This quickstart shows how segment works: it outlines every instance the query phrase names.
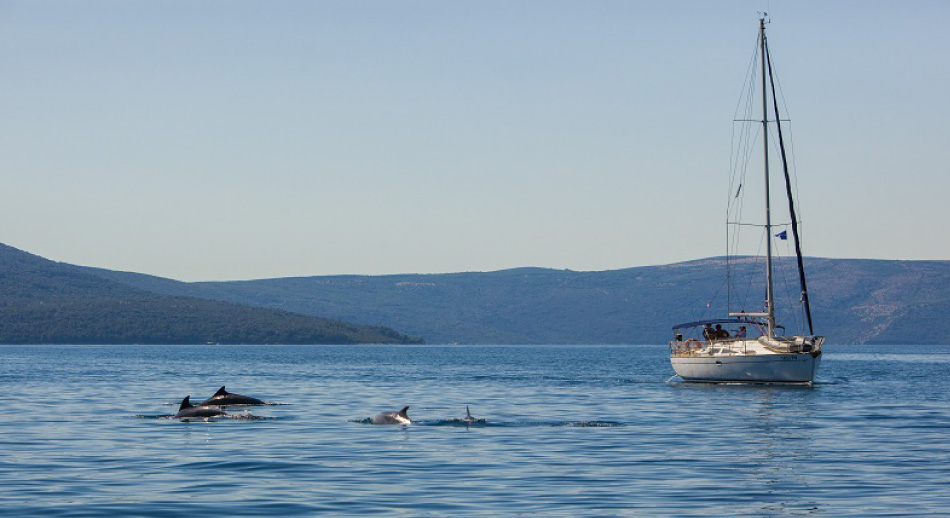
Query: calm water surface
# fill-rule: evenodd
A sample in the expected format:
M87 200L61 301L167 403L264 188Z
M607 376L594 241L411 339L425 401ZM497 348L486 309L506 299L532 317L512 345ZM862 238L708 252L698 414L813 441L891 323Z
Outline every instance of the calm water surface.
M665 346L595 347L516 347L58 346L0 347L0 513L4 516L249 516L757 516L950 516L950 347L830 346L815 386L705 386L666 382L672 374ZM221 386L280 405L229 410L241 418L189 423L167 418L186 394L200 402ZM368 416L408 405L415 423L407 427L367 425ZM465 406L489 423L468 427L452 419L465 416Z

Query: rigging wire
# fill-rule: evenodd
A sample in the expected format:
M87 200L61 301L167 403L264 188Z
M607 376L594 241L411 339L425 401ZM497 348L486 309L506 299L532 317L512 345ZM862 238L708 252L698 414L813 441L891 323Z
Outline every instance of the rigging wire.
M756 115L756 107L761 100L756 85L760 72L761 51L757 36L739 99L736 104L733 126L726 214L726 274L727 306L730 311L735 307L743 309L757 307L766 297L759 298L754 292L759 286L754 275L744 275L762 269L765 260L763 250L766 239L776 239L770 232L753 223L746 223L743 219L746 206L745 195L750 188L747 182L756 155L761 149L762 125L770 134L769 144L771 156L780 156L780 130L790 127L789 120L783 119L786 128L778 128L779 120L770 120L770 115L765 115L766 120L777 124L762 124L762 114ZM778 256L780 283L784 285L778 294L787 302L777 306L791 308L804 303L792 296L791 283L787 269L790 263ZM739 256L743 241L748 241L744 226L760 227L760 236L757 250L753 256ZM783 108L788 114L787 103L776 76L772 82L773 95L777 95ZM788 148L792 154L792 187L798 199L798 179L794 161L794 149L789 141ZM791 319L796 326L803 325L800 317L795 310L789 315L783 313L782 317ZM791 256L789 240L785 240L784 246L778 255L786 258ZM789 224L773 225L773 231L785 227L786 232ZM774 61L770 58L770 72L774 72ZM801 217L796 217L797 221L791 223L801 223ZM776 111L772 118L780 119Z
M777 95L781 103L784 115L786 113L785 126L788 135L786 146L789 152L793 184L794 195L796 200L800 200L798 185L797 165L795 155L795 150L790 113L781 83L780 76L775 70L777 69L775 57L770 51L771 66L773 71L772 76L774 80ZM798 220L800 224L803 218L801 214L801 206L799 202L797 206L799 214Z
M795 297L792 292L792 287L793 283L789 280L789 269L793 266L787 259L793 255L789 240L784 240L784 255L782 259L779 263L779 270L782 276L782 284L784 289L785 301L782 307L800 307L802 303L799 297ZM804 322L800 320L798 312L792 311L787 318L793 322L795 327L804 331ZM794 279L797 281L797 271ZM782 317L786 317L783 311ZM787 227L787 225L782 226Z
M749 287L742 293L738 292L738 281L734 275L738 268L737 258L743 234L742 229L744 202L745 198L743 188L745 186L757 139L761 134L761 128L751 122L755 108L756 78L759 60L759 45L757 36L753 42L753 49L747 68L746 76L735 108L732 129L729 181L727 189L726 228L726 298L727 312L733 309L733 289L735 285L738 302L743 306ZM741 222L734 226L731 222Z
M763 31L762 36L762 51L767 59L770 83L773 94L773 110L775 115L780 147L790 215L796 254L796 261L799 274L802 302L808 326L809 333L813 333L813 326L808 294L799 233L791 182L784 142L782 134L777 95L775 95L775 79L772 70L772 61L768 49L768 45ZM763 83L765 75L763 70ZM763 67L767 65L763 62Z
M775 91L785 115L784 126L786 141L785 145L789 156L789 168L791 172L791 184L795 200L800 200L799 189L799 178L797 172L797 159L795 153L793 126L787 102L782 85L780 75L776 72L777 68L775 56L770 54L770 63ZM788 307L798 307L798 312L790 312L793 321L804 335L805 332L806 309L801 293L796 297L792 295L792 284L785 276L784 281ZM800 202L796 201L799 244L803 241L804 227L803 207ZM790 243L785 242L786 256L791 257ZM782 265L787 268L791 266L787 264ZM783 276L788 273L783 271Z

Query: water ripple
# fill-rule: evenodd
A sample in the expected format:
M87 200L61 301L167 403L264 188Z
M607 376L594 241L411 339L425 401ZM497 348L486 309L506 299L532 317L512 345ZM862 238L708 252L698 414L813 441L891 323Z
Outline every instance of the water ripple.
M6 402L0 409L0 508L5 516L315 516L662 516L835 517L950 516L950 440L950 379L945 349L907 346L904 354L885 348L828 347L818 382L813 387L708 385L665 382L671 375L664 347L113 347L0 347L0 387ZM184 422L174 418L167 404L188 393L203 393L224 383L241 392L284 404L243 408L234 418ZM370 426L364 416L412 404L414 423L408 426ZM464 421L466 405L481 421Z

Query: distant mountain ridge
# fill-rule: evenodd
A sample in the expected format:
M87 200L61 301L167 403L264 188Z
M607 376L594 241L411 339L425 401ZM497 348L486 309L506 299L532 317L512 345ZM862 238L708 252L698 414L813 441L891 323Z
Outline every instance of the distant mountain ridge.
M287 344L418 343L418 339L411 338L384 327L359 325L280 310L178 295L167 295L108 279L93 269L58 263L0 244L0 344L196 344L200 343L257 344L274 343Z
M228 302L394 328L432 343L523 344L585 344L666 343L673 324L726 315L725 298L731 296L734 309L758 310L765 290L762 281L752 281L740 289L726 290L724 258L708 258L688 262L596 272L527 268L488 272L367 276L352 275L285 278L244 281L187 283L139 274L87 268L98 276L149 292ZM805 258L816 333L828 336L828 343L950 344L950 261L905 261ZM790 300L799 298L793 261L778 261L775 274L781 282L776 292ZM735 263L730 275L758 279L763 267L761 258L749 257ZM780 314L785 325L803 320L799 314Z

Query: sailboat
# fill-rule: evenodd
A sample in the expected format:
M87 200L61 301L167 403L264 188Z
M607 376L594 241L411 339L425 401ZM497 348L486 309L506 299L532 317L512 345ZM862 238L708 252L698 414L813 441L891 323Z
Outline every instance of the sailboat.
M765 275L765 293L762 311L727 311L727 317L694 321L673 326L674 337L670 344L670 362L676 374L685 381L723 383L783 383L812 384L820 363L824 337L814 335L801 249L799 222L796 215L782 126L765 29L767 20L764 16L759 19L758 56L761 62L761 118L753 123L761 124L765 197L761 202L764 206L764 225L758 225L764 231L766 247ZM797 263L803 317L801 335L786 335L784 326L777 324L774 279L775 258L773 248L773 238L788 239L787 231L772 233L779 227L791 227ZM790 224L775 225L772 220L769 184L769 124L775 125L784 174ZM742 225L727 218L727 225ZM772 105L772 119L769 118L769 99ZM807 333L803 330L807 321Z

